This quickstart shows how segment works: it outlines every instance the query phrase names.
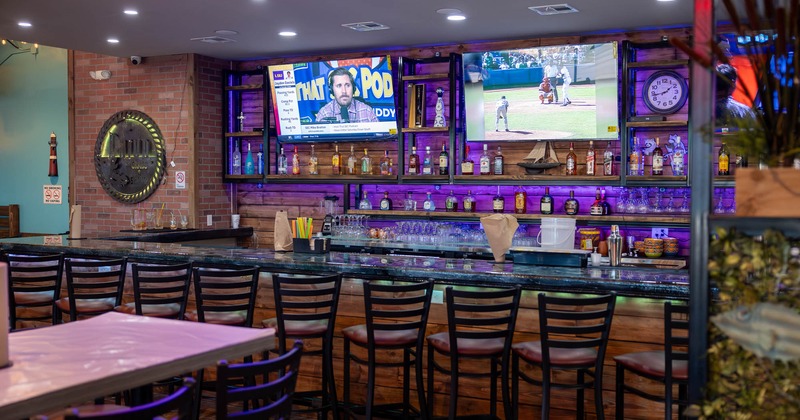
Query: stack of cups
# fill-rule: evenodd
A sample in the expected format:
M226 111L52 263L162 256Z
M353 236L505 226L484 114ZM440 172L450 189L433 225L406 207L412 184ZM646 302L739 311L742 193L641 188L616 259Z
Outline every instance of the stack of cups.
M657 238L645 238L645 255L649 258L658 258L662 256L664 249L664 240Z

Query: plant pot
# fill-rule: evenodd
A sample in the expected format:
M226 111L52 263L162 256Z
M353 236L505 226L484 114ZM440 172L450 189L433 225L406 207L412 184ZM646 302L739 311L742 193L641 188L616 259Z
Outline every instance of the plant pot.
M735 175L735 185L736 215L748 217L800 217L800 170L792 168L773 168L767 169L745 168L737 168Z

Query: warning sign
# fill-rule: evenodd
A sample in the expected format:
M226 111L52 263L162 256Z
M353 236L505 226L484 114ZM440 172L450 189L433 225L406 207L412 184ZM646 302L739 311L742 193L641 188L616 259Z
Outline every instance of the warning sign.
M185 171L176 171L175 174L176 189L185 189L186 187L186 175Z
M62 204L62 185L43 185L43 200L44 204Z

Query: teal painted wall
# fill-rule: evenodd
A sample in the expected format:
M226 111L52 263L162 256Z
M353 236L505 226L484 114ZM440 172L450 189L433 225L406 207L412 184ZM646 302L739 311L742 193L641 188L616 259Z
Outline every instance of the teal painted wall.
M62 233L68 230L69 206L67 197L69 181L68 112L68 93L67 50L40 46L38 54L22 53L9 58L0 68L0 204L20 204L20 232L51 234ZM51 132L55 132L58 140L58 177L48 177L49 157L48 141ZM63 191L62 204L43 204L43 185L61 185ZM9 45L0 46L0 61L18 50Z

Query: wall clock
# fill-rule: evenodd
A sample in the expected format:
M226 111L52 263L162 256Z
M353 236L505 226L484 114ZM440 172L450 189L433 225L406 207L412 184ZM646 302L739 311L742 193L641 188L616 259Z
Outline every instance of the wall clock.
M684 78L676 72L671 70L659 70L650 75L645 81L642 90L642 94L645 106L651 111L660 114L671 114L676 112L684 106L688 96L688 87Z

